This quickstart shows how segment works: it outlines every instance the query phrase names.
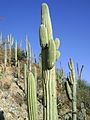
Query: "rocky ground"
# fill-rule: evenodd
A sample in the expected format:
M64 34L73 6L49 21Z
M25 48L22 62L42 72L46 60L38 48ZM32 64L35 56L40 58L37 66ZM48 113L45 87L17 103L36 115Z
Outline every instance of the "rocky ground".
M26 99L24 91L24 79L23 75L20 76L22 77L18 80L15 67L14 66L10 67L10 66L6 68L6 70L5 72L1 72L3 71L3 66L4 65L0 66L0 120L28 120L27 110L27 106ZM60 80L57 84L57 97L58 95L57 101L58 105L57 103L58 108L59 120L64 120L65 115L69 114L67 113L69 112L70 117L71 115L70 111L71 109L71 104L68 100L66 95L65 90L63 86L60 82ZM39 75L37 82L37 93L38 101L37 99L38 111L38 120L43 120L43 108L42 101L43 97L42 86L42 81ZM90 120L88 117L87 116L87 120Z
M27 107L25 98L24 89L24 80L22 75L22 79L18 80L15 76L14 73L15 75L14 70L16 68L12 67L7 67L6 72L2 74L4 75L2 77L1 75L0 84L0 120L28 120L27 113ZM42 105L41 103L37 101L38 105L39 113L39 120L42 120Z

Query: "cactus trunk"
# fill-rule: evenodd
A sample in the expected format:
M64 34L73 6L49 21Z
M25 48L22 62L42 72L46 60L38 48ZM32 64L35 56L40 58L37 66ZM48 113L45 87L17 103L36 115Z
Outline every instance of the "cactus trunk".
M27 94L27 66L28 65L24 64L24 89L26 96Z
M9 65L11 61L11 35L10 38L8 34L8 41L9 53Z
M0 33L0 46L2 43L2 33Z
M77 120L77 109L76 105L77 107L76 99L77 101L76 94L76 78L74 78L74 81L72 93L72 99L73 97L72 105L73 115L72 113L73 117L72 115L73 120Z
M7 45L5 40L4 48L5 48L4 50L5 54L4 52L5 57L4 55L4 62L5 68L6 70L7 60Z
M17 42L15 42L15 64L17 67Z
M29 72L27 84L27 97L28 111L28 116L29 120L38 120L38 116L37 113L38 115L37 106L37 100L36 87L36 83L35 78L32 72Z
M18 71L18 79L20 79L20 63L18 59L18 69L17 67Z
M55 40L54 42L53 37L51 21L49 13L49 9L46 3L43 3L42 6L41 13L41 17L40 34L40 41L41 51L42 69L43 85L44 102L43 113L43 119L46 120L56 120L58 119L57 110L57 104L56 87L56 73L55 68L57 50L58 49L55 44Z
M72 120L77 120L77 104L76 91L77 82L75 73L74 69L74 65L72 60L71 57L68 63L68 64L70 71L69 75L66 82L66 88L68 96L72 103Z

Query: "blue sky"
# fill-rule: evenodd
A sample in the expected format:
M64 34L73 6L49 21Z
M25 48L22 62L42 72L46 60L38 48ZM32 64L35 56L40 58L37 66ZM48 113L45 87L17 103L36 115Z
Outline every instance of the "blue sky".
M63 67L66 75L67 75L69 71L68 66L67 64L70 57L72 57L73 60L76 67L76 63L78 62L80 68L82 64L84 64L84 68L82 76L82 78L86 80L90 83L90 55L89 51L90 43L90 0L0 0L0 33L1 31L5 37L8 33L12 33L15 37L18 42L21 38L23 41L23 45L25 44L24 39L25 41L25 35L28 34L30 42L38 60L39 52L40 52L39 37L39 29L41 14L41 4L45 1L48 5L50 9L51 15L52 24L53 28L54 38L59 37L61 42L61 45L59 49L61 52L61 56L58 61L57 64L58 67L60 67L60 60L61 62Z

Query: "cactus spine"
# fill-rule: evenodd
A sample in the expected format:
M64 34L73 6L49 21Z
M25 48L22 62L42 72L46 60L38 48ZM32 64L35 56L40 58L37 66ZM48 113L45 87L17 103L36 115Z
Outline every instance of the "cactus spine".
M74 69L74 65L72 60L71 57L68 63L68 64L70 71L69 75L67 79L66 84L67 93L69 98L72 102L72 120L77 120L77 109L76 105L77 107L76 103L77 105L76 100L76 86L77 82Z
M53 37L51 21L49 13L49 9L46 3L44 3L42 4L41 15L41 19L40 32L39 30L40 34L40 44L41 48L42 62L42 69L43 85L44 99L43 118L45 120L56 120L58 119L57 112L57 105L56 88L56 78L55 67L56 59L58 59L58 58L60 54L60 51L58 57L56 58L57 54L57 50L59 46L56 46L54 39L53 41Z

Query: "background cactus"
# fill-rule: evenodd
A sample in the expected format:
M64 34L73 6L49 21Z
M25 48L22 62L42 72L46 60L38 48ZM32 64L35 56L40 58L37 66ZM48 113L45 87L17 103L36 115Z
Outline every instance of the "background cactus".
M69 98L72 102L72 120L77 120L77 105L76 92L76 88L77 82L75 73L74 69L74 65L72 60L71 57L68 63L68 64L70 71L69 75L66 82L66 86L67 94Z
M6 70L7 60L7 46L6 41L5 39L4 48L4 64Z
M14 42L14 36L13 38L12 34L9 34L7 37L8 41L8 45L9 53L9 65L11 62L12 53L11 55L12 51L11 53L12 46Z
M18 59L18 65L17 69L18 73L18 79L20 79L20 63Z
M2 33L0 33L0 46L2 43Z
M28 65L24 64L24 89L26 96L27 94L27 66Z
M17 67L17 42L15 42L15 64Z
M56 76L55 65L56 61L58 58L60 54L59 50L57 54L57 50L59 46L58 44L57 46L57 41L55 44L55 41L53 39L53 35L51 21L49 13L49 9L46 3L44 3L42 4L41 13L41 23L39 33L40 31L39 35L40 33L40 39L41 53L42 59L41 57L42 63L41 61L42 65L42 70L43 84L44 100L44 107L43 111L44 111L43 119L46 120L56 120L58 119L57 110L57 104L56 87ZM59 44L59 41L58 42Z

